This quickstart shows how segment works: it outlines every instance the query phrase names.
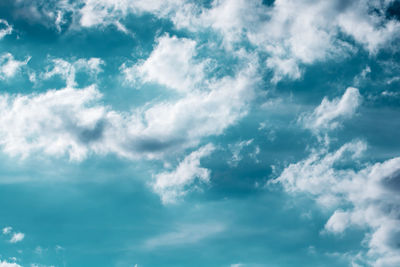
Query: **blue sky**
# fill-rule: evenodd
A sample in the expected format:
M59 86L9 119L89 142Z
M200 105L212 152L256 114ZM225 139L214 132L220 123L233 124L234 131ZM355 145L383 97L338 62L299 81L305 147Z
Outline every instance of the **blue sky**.
M325 1L321 0L218 0L210 1L172 0L63 0L53 1L2 0L0 7L0 267L99 266L243 266L314 266L391 267L400 266L400 139L400 49L400 2L396 0Z

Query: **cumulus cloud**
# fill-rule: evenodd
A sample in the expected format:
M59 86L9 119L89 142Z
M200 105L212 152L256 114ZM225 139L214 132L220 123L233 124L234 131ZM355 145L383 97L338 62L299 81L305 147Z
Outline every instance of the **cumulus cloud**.
M22 267L22 266L16 263L12 263L4 261L1 261L0 259L0 267Z
M13 96L6 94L0 95L0 112L1 116L0 123L2 130L0 130L1 142L4 152L13 155L20 155L24 157L28 156L31 152L36 152L41 150L45 153L51 155L57 155L68 153L71 159L82 159L88 150L83 142L98 138L97 134L101 133L101 118L104 116L105 108L100 106L89 107L90 102L100 98L101 94L93 86L81 90L77 90L70 88L59 90L51 90L45 93L39 94Z
M287 192L303 192L316 199L318 203L324 207L330 207L336 209L325 225L325 231L337 234L342 233L350 227L358 227L367 231L364 242L368 247L368 252L365 257L369 264L375 266L396 266L400 264L398 240L400 236L400 208L399 204L400 164L400 158L393 158L381 163L369 164L363 164L357 163L366 147L362 141L354 141L343 146L336 151L332 152L325 150L318 152L314 152L307 158L297 163L291 164L283 171L279 177L270 183L281 183ZM347 167L351 161L353 168Z
M15 232L17 233L13 233L10 240L10 243L16 243L20 242L24 239L25 235L26 234L19 232Z
M205 157L211 154L215 148L211 143L207 145L202 147L185 157L183 161L179 163L175 170L168 172L163 172L154 176L155 180L152 185L153 189L156 193L160 195L163 203L169 203L174 202L180 197L187 193L187 186L195 182L196 179L201 182L206 183L210 180L210 172L208 169L200 167L200 160Z
M29 62L30 58L30 57L23 61L16 60L12 54L10 53L5 53L0 56L0 79L5 79L13 77L19 70Z
M175 36L164 35L158 39L158 44L149 57L145 61L131 67L124 65L122 66L122 70L126 78L127 82L135 82L138 78L143 82L150 82L157 83L178 91L182 92L195 89L196 84L204 80L204 66L206 62L196 62L194 58L196 54L196 41L185 38L178 38Z
M0 40L4 38L7 35L11 34L13 30L12 26L10 25L9 24L6 20L0 19Z
M357 88L348 87L342 97L331 100L325 97L322 101L320 105L310 114L306 114L300 117L299 121L304 124L304 127L316 132L327 130L331 130L337 128L341 123L343 119L350 118L355 114L356 110L361 103L362 98Z

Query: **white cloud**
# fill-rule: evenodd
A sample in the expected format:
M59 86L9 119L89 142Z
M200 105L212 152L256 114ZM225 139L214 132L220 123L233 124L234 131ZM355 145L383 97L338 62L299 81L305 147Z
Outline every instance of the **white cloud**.
M366 145L358 141L344 145L335 152L328 152L324 150L320 152L314 152L306 159L294 164L290 164L273 183L281 183L287 192L305 192L315 199L321 205L337 208L325 225L325 231L337 234L342 233L349 227L358 227L366 230L365 241L369 249L365 257L372 266L398 266L400 263L398 242L400 235L400 208L398 204L400 200L400 179L400 158L393 158L381 163L370 164L365 166L356 163L362 154ZM352 168L344 167L350 162L357 167Z
M164 234L150 239L145 242L144 246L148 249L155 249L161 247L166 247L188 245L193 244L214 236L224 231L226 227L220 223L202 223L204 224L186 225L180 225L176 231Z
M350 118L355 114L356 110L360 104L362 99L358 89L349 86L341 98L336 98L330 101L325 97L322 101L320 105L315 109L313 113L304 115L298 120L303 123L305 127L313 131L317 132L325 130L329 130L337 128L341 123L343 119Z
M30 58L30 57L23 61L19 61L14 59L13 55L9 53L5 53L0 56L0 79L4 79L13 77L19 70L29 62Z
M13 30L12 26L10 25L9 24L6 20L0 19L0 27L1 25L0 34L0 40L4 38L7 35L11 34Z
M22 266L16 263L12 263L4 261L1 261L0 259L0 267L22 267Z
M20 155L25 158L32 152L42 151L47 154L52 155L61 155L67 152L71 159L79 160L85 157L88 149L83 142L87 139L95 138L97 129L101 123L101 118L104 116L105 108L100 106L88 107L91 102L96 100L101 97L100 93L93 86L81 90L77 90L70 88L59 90L52 90L42 94L35 94L23 96L17 96L13 97L6 94L0 97L0 124L2 128L0 131L1 143L5 152L11 155Z
M248 139L250 140L246 140L238 142L232 145L229 145L229 149L230 149L232 153L232 158L227 162L232 166L237 166L238 162L243 159L242 158L241 152L243 148L248 146L251 145L254 140L252 139ZM258 151L257 155L259 153Z
M44 79L48 79L56 75L60 75L66 82L66 86L72 88L77 85L75 78L77 72L86 72L94 78L99 74L102 70L101 66L105 64L104 61L98 58L91 58L89 59L79 59L73 62L69 62L65 60L61 59L53 59L52 62L53 65L51 70L47 70L47 71L41 75Z
M143 82L152 82L160 84L176 90L182 92L193 90L198 83L204 80L204 68L205 62L195 62L194 57L196 54L196 42L192 40L184 38L178 38L175 36L164 35L157 40L158 44L149 57L145 61L131 67L122 66L122 70L128 82L135 82L138 78Z
M20 232L16 232L15 234L14 232L10 240L10 243L16 243L20 242L24 239L25 235L25 234Z
M9 227L5 227L2 229L2 233L5 235L10 234L12 230L12 227L8 226Z
M202 147L185 157L183 161L179 163L175 170L168 172L163 172L154 176L155 180L152 186L155 192L160 195L163 203L173 203L180 197L187 193L187 187L195 182L196 178L200 182L207 183L210 178L210 172L208 169L200 167L200 160L205 157L210 155L215 148L211 143Z

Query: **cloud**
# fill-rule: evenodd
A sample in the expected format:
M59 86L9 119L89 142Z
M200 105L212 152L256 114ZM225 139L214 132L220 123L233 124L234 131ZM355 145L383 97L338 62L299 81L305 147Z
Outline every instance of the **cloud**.
M122 66L122 70L125 76L127 82L135 82L138 78L143 82L153 82L181 92L189 91L195 89L196 85L204 80L204 68L205 62L196 62L194 58L196 54L196 41L185 38L178 38L175 36L171 36L166 35L158 38L156 47L145 61L131 67Z
M104 116L105 108L100 106L88 107L91 102L100 99L101 95L93 86L81 90L77 90L70 88L59 90L51 90L45 93L20 96L11 96L7 94L0 95L0 124L3 130L0 130L1 142L4 152L13 155L20 155L25 158L32 152L42 151L46 154L51 155L61 155L67 152L71 159L79 160L84 158L88 149L85 145L85 141L95 140L101 132L101 118Z
M269 183L279 183L289 192L303 192L316 199L317 203L324 207L334 208L335 210L325 225L325 231L337 234L341 234L350 227L365 229L366 233L364 242L369 248L368 252L364 257L371 266L398 266L400 262L398 241L400 236L400 208L398 204L400 200L399 194L400 190L400 158L393 158L381 163L362 165L358 163L366 147L362 141L355 141L344 145L336 151L332 152L325 150L318 152L314 152L307 158L297 163L291 164L283 171L279 177ZM347 167L351 163L354 168Z
M49 29L54 29L59 32L63 32L70 24L70 20L69 16L75 11L75 6L67 0L38 0L34 1L26 0L20 0L16 1L6 1L12 11L12 15L15 20L22 20L27 21L31 24L39 24Z
M0 40L4 38L7 35L11 34L13 30L12 26L10 25L9 24L6 20L0 19L0 27L1 25L0 34Z
M11 233L12 229L12 227L8 226L9 227L4 227L2 230L3 235L6 235Z
M156 249L162 247L166 247L187 245L194 244L203 240L214 236L224 231L226 227L222 224L218 223L203 223L201 224L182 225L178 226L178 230L173 232L167 233L150 239L145 242L144 246L148 249Z
M11 239L10 238L10 243L16 243L20 242L24 239L25 235L26 234L19 232L15 232L17 233L13 233Z
M75 61L71 62L61 59L52 59L52 69L48 69L42 76L45 80L57 75L61 76L66 82L66 86L72 88L78 86L75 79L76 73L81 72L85 72L89 74L94 79L102 70L101 66L105 64L104 61L99 58L91 58L89 59L79 59Z
M152 1L151 3L145 0L132 1L128 0L117 1L103 0L82 0L78 6L80 17L79 22L81 26L86 27L100 26L102 27L114 24L122 19L129 14L134 13L139 13L148 12L155 13L160 16L166 16L171 10L173 8L184 2L179 0L160 0Z
M173 203L180 197L187 193L187 187L192 184L197 180L200 182L207 183L210 178L210 172L208 169L200 167L200 160L205 157L210 155L214 151L215 147L211 144L202 147L185 157L183 161L179 163L175 170L168 172L163 172L154 176L155 180L152 186L155 192L160 195L163 203Z
M5 53L0 56L0 79L5 79L13 77L19 70L29 62L30 58L30 57L23 61L19 61L14 59L13 55L10 53Z
M351 118L355 113L357 109L361 102L362 98L357 88L348 87L345 92L341 98L336 98L330 101L325 97L322 101L320 105L310 114L306 114L300 117L299 121L307 128L315 132L334 129L338 127L344 119Z
M250 140L246 140L238 142L234 144L229 145L229 149L230 149L232 153L232 158L227 162L232 166L237 166L239 161L243 160L242 159L241 150L242 152L243 148L248 146L252 144L254 140L255 139L248 139ZM258 151L257 155L259 152L257 149L256 152Z
M0 267L22 267L22 266L16 263L12 263L4 261L1 261L0 259Z

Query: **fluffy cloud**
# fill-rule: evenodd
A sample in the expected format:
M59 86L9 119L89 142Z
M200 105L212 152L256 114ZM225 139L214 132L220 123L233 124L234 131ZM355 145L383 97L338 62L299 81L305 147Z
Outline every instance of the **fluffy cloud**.
M2 229L2 233L5 235L9 234L10 232L11 234L12 228L13 227L7 226L9 227L5 227Z
M9 53L5 53L0 56L0 79L4 79L13 77L19 70L29 62L30 58L30 57L23 61L19 61L15 59L14 59L13 55Z
M169 203L174 202L180 197L186 194L186 190L187 186L193 183L197 179L201 182L208 182L210 178L210 170L200 167L200 160L205 157L211 154L214 149L215 149L213 145L209 144L204 146L185 157L183 161L179 163L175 170L169 172L165 172L155 175L155 181L152 186L155 192L161 196L163 203Z
M12 263L4 261L1 261L0 259L0 267L22 267L22 266L16 263Z
M205 62L195 62L194 58L196 54L196 42L192 40L184 38L170 37L167 35L158 39L158 44L149 57L145 61L131 67L122 66L122 70L128 82L135 82L138 78L143 82L150 82L157 83L178 91L182 92L195 89L196 84L204 80L204 68Z
M0 34L0 40L4 38L7 35L11 34L13 29L11 25L9 25L9 24L6 20L0 19L0 27L1 25Z
M396 266L400 264L398 241L400 236L400 208L399 204L400 180L400 158L393 158L381 163L369 164L363 167L356 162L362 155L366 147L362 141L356 141L344 145L336 151L332 152L325 150L318 152L314 152L306 159L294 164L290 164L273 183L281 183L287 192L303 192L308 194L324 207L328 206L336 209L325 225L325 230L336 234L342 233L349 227L360 227L368 231L365 237L365 242L368 246L369 250L365 257L372 266ZM355 169L346 167L350 161Z
M330 130L338 127L343 119L350 118L355 114L356 110L360 104L362 99L358 89L349 86L341 98L336 98L331 101L325 97L322 101L320 105L310 114L306 114L300 117L299 121L305 125L303 126L313 131L317 132L325 130Z
M104 115L104 107L97 106L91 107L87 107L91 101L98 99L101 95L94 87L89 87L81 90L76 90L71 88L67 88L62 90L52 90L42 94L35 94L23 96L11 96L7 94L0 95L0 112L1 116L0 123L2 130L0 130L1 142L4 151L12 155L20 155L25 158L32 152L40 150L50 155L59 155L67 152L72 159L82 159L87 152L87 148L83 142L96 138L96 133L102 132L97 129L101 126L100 120Z
M10 240L10 243L16 243L20 242L24 239L25 235L26 234L19 232L15 232L17 233L13 233Z

